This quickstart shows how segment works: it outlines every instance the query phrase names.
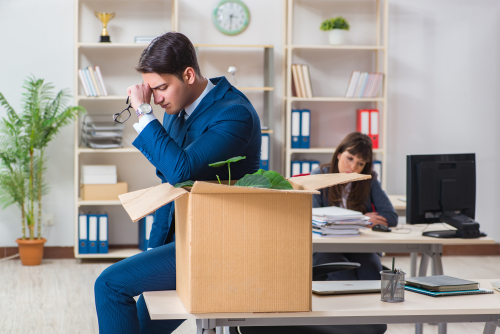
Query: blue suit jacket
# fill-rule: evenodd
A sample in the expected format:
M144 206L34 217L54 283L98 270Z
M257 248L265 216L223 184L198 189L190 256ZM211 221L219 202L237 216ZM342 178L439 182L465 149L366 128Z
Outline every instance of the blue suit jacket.
M261 130L259 117L248 99L239 91L229 83L225 77L210 79L215 86L202 100L185 122L177 138L173 138L169 135L172 124L178 115L169 115L165 113L162 126L158 120L151 121L141 132L133 143L157 169L157 174L163 183L167 182L173 185L188 180L216 180L216 174L222 180L227 180L229 175L227 165L218 168L208 167L210 163L221 161L238 156L247 156L244 160L231 164L231 179L237 180L247 174L256 172L259 168L261 143ZM148 247L158 247L174 240L174 206L172 202L156 210L155 219L150 236Z

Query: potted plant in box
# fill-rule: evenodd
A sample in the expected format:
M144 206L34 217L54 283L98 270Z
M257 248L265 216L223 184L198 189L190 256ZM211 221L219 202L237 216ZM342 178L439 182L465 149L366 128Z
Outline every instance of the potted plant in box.
M341 45L345 43L345 39L346 33L350 27L346 19L340 16L339 17L327 19L323 21L320 27L321 30L329 32L329 43L332 45Z
M21 212L22 237L16 240L18 244L22 265L39 265L43 257L43 246L46 241L41 234L42 216L42 196L46 194L49 189L44 181L44 173L46 161L45 150L49 143L62 127L66 125L85 110L81 107L66 107L70 96L66 90L62 90L55 95L52 94L53 85L44 83L43 79L29 77L25 82L23 87L26 91L23 95L23 110L22 114L17 114L0 92L0 105L4 107L7 113L6 117L0 122L0 207L3 209L15 203Z

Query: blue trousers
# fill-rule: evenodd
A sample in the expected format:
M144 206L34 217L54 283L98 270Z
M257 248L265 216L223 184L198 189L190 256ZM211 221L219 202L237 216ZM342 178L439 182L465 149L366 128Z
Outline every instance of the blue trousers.
M149 291L176 290L176 272L175 241L128 258L112 265L102 272L95 282L94 290L96 307L99 325L99 333L104 334L129 334L149 333L154 334L159 333L166 334L171 333L185 320L151 320L143 297L142 292ZM136 304L133 297L141 295Z
M361 264L361 267L353 270L346 270L338 272L329 273L326 280L332 281L361 280L380 280L381 278L380 272L382 269L380 258L377 253L313 253L313 265L316 265L334 262L356 262Z

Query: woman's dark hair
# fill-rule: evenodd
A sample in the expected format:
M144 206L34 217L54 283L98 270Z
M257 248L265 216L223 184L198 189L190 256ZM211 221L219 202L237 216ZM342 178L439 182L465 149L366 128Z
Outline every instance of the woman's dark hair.
M329 167L329 173L339 173L338 165L339 161L338 156L347 150L351 154L365 161L365 165L360 174L364 174L373 175L372 166L373 157L372 148L372 141L368 136L359 132L353 132L346 136L338 146L332 158L331 164L322 165L320 169L322 173L323 167ZM364 180L362 181L352 182L350 191L346 203L347 208L365 213L366 213L365 204L370 192L370 180ZM342 200L342 194L346 185L336 185L328 188L328 197L329 205L334 206L341 206Z
M176 76L182 81L183 74L186 68L192 67L197 75L201 76L196 54L194 47L190 40L183 34L176 32L168 32L154 39L142 53L136 70L141 73L172 74Z

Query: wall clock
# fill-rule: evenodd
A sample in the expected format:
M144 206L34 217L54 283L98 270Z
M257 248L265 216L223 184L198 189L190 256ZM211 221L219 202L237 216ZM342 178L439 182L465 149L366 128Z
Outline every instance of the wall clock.
M222 0L215 6L213 14L213 23L219 31L227 35L236 35L244 31L248 26L250 18L250 14L247 6L241 0Z

